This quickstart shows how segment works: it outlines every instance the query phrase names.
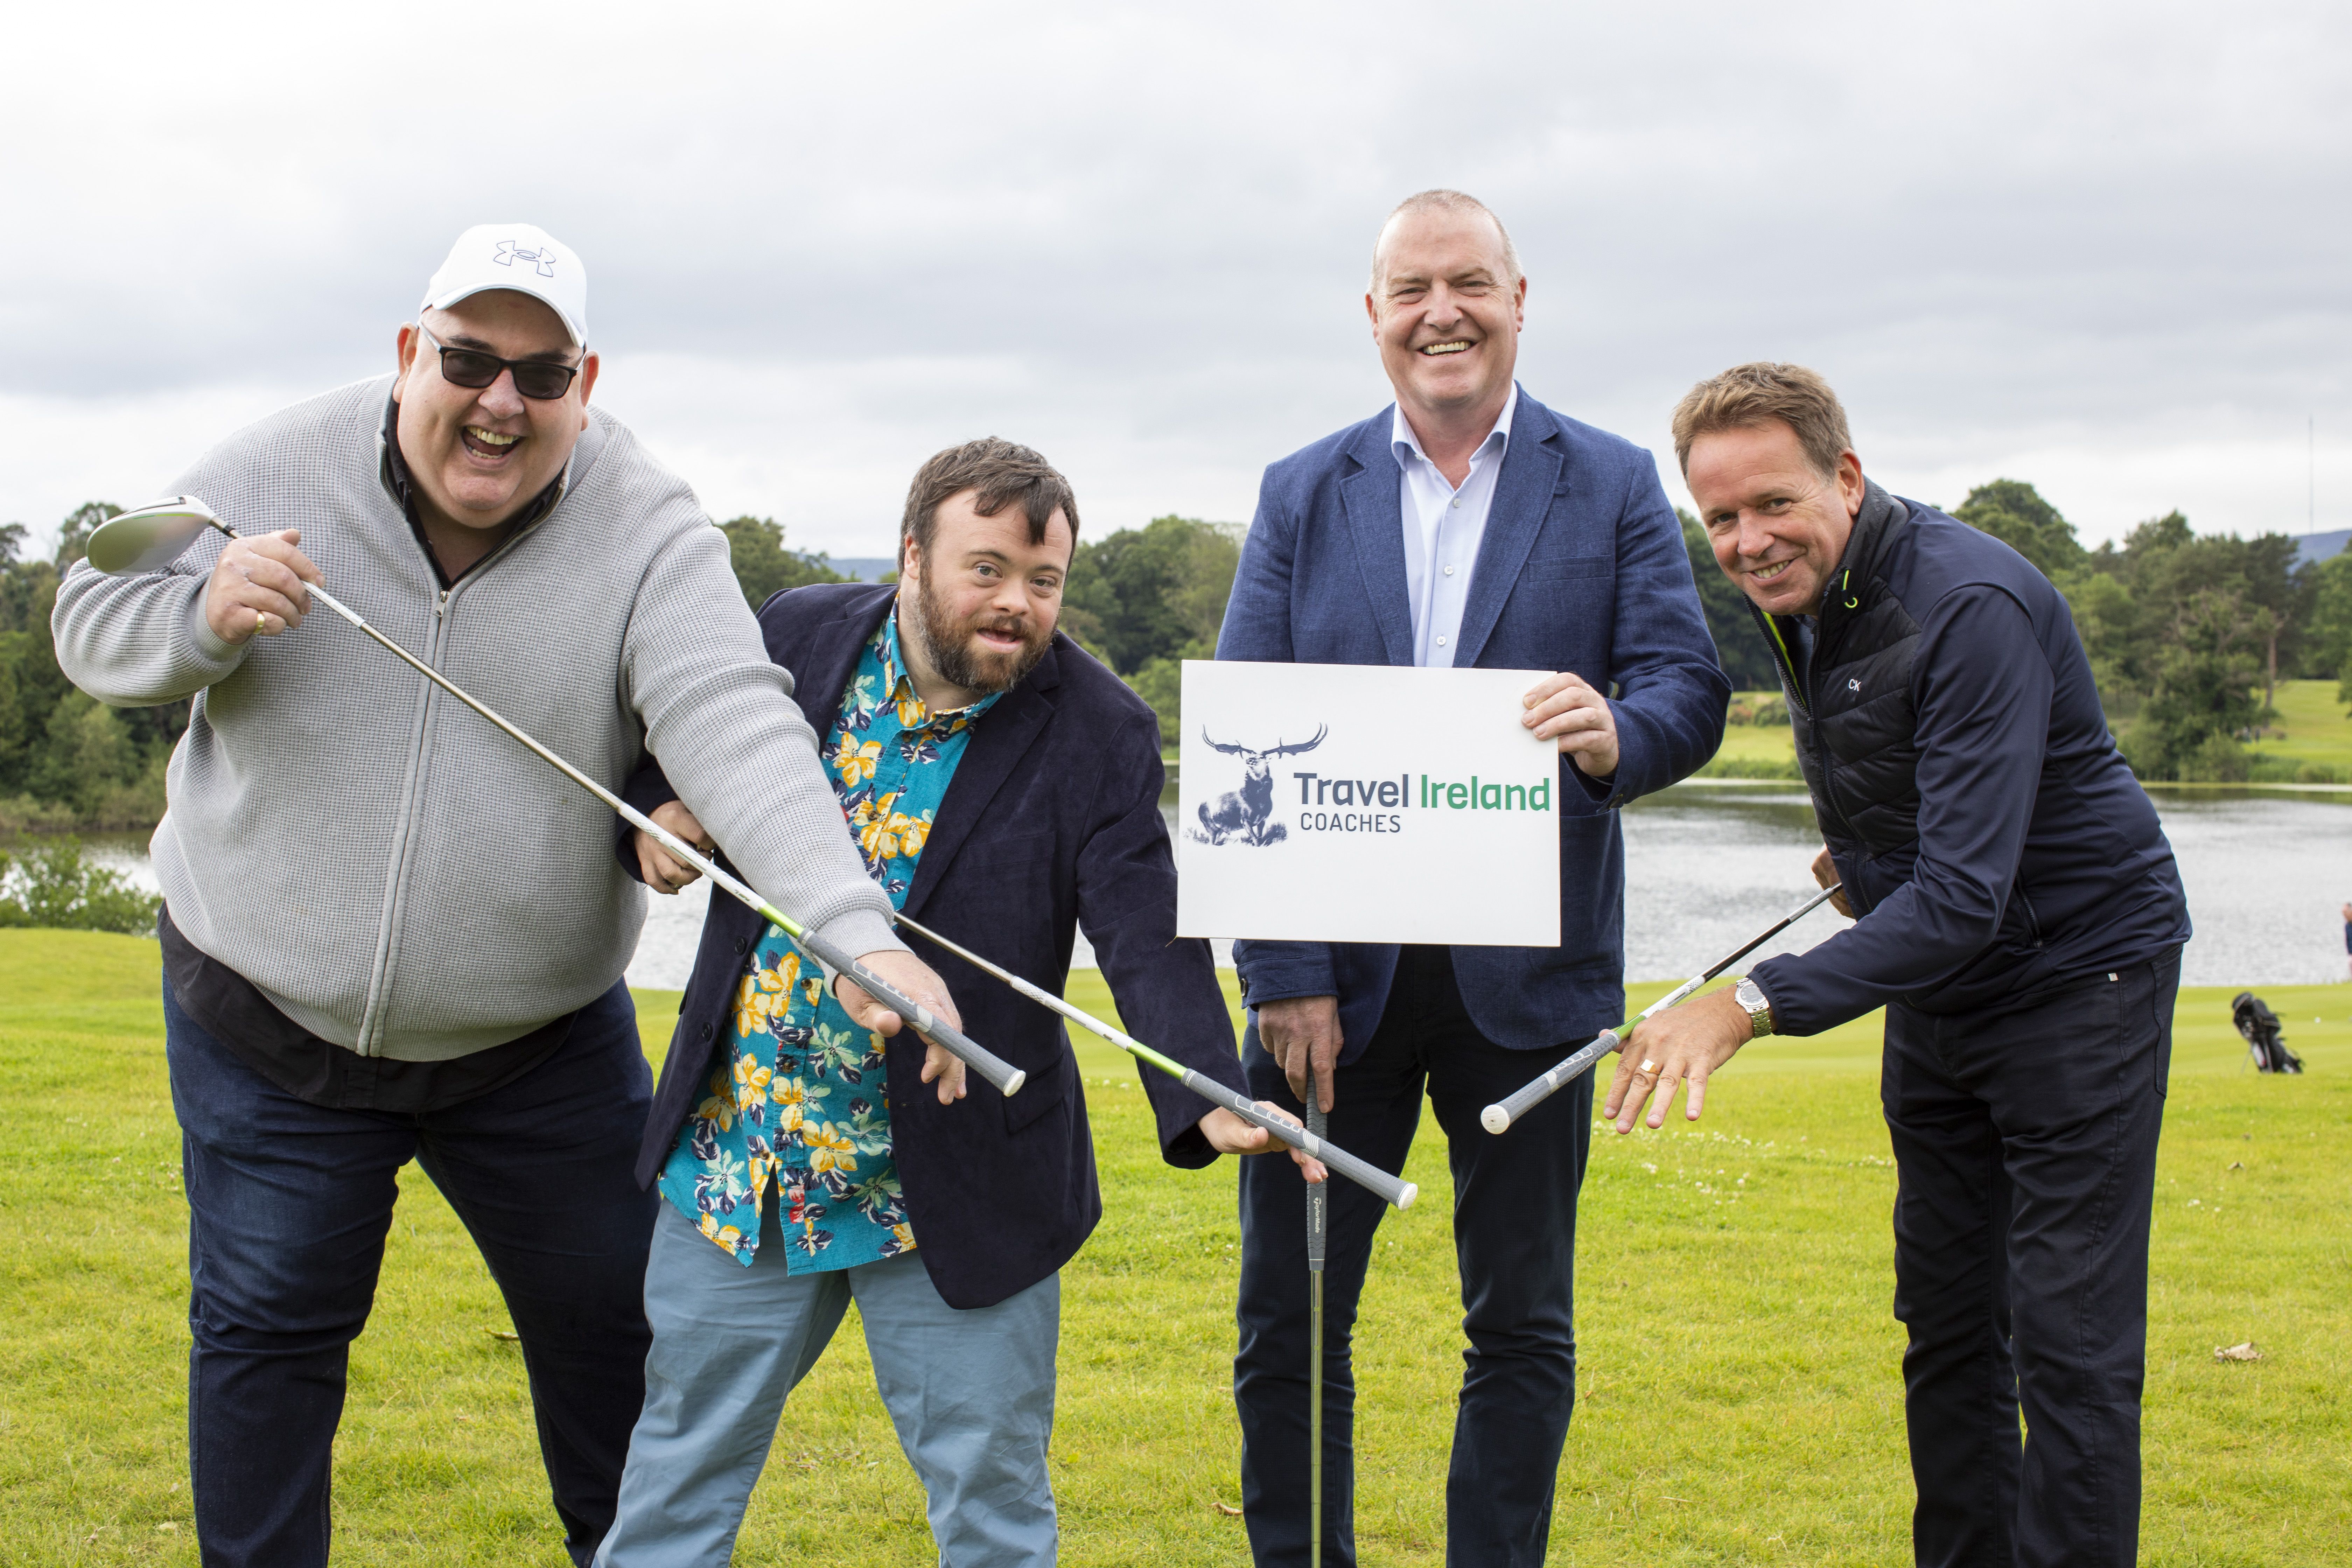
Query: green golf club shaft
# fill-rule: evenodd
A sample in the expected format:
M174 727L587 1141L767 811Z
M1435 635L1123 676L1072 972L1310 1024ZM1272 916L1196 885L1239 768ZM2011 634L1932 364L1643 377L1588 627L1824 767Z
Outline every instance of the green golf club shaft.
M1490 1133L1500 1134L1535 1106L1589 1069L1602 1057L1619 1048L1624 1037L1643 1021L1676 1005L1841 890L1842 884L1832 883L1793 911L1703 973L1690 978L1643 1011L1637 1018L1602 1033L1551 1069L1481 1113L1481 1123Z
M830 942L814 934L647 816L641 813L381 632L317 584L308 584L309 592L350 624L558 770L635 826L651 835L671 854L710 878L713 883L786 932L823 963L848 976L875 998L1010 1097L1021 1089L1026 1075L971 1040L925 1007L916 1003ZM232 539L241 537L215 519L212 524Z
M1287 1121L1269 1115L1249 1099L1145 1045L1042 988L900 914L897 923L1008 984L1013 990L1175 1079L1195 1093L1266 1131L1284 1143L1322 1162L1330 1170L1351 1180L1401 1210L1409 1207L1417 1195L1417 1185L1389 1173Z

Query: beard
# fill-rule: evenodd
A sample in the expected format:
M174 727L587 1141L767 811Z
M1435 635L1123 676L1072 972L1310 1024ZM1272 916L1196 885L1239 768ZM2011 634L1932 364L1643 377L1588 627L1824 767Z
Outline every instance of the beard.
M927 563L918 583L916 627L934 668L943 680L964 690L990 694L1009 690L1026 678L1044 656L1051 641L1051 628L1038 629L1032 621L990 614L960 620L933 592ZM1004 652L990 648L977 641L982 630L994 630L1022 637L1020 647Z

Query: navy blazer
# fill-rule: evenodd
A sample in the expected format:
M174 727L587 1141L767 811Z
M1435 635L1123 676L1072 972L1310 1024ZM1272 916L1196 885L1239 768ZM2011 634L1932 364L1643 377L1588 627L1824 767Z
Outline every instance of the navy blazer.
M1646 450L1551 411L1521 392L1468 594L1456 649L1456 665L1574 672L1611 697L1622 752L1613 779L1595 782L1561 758L1561 942L1555 948L1454 947L1454 967L1470 1016L1486 1037L1511 1048L1538 1049L1587 1037L1623 1019L1622 847L1614 808L1686 776L1720 747L1729 691L1696 593L1680 528ZM1409 666L1414 661L1398 466L1391 445L1391 409L1269 466L1216 647L1219 659ZM1235 942L1235 957L1250 1003L1329 994L1339 1001L1344 1063L1365 1048L1384 1008L1399 951L1392 945L1251 941Z
M980 719L943 798L905 902L905 913L1054 994L1064 991L1077 924L1083 922L1129 1032L1186 1065L1245 1093L1231 1023L1207 942L1175 936L1175 871L1159 800L1163 783L1157 721L1150 708L1106 668L1058 633L1035 669ZM988 1307L1047 1277L1076 1254L1100 1217L1101 1205L1080 1073L1059 1016L961 961L911 935L908 943L948 983L967 1035L1030 1075L1019 1095L1006 1100L974 1074L965 1100L946 1108L919 1079L924 1048L910 1030L889 1040L885 1058L895 1155L918 1251L941 1297L956 1308ZM732 1035L730 1013L745 962L764 923L733 899L715 895L647 1125L636 1173L641 1186L654 1182ZM796 700L819 736L830 733L864 647L891 606L896 590L884 584L825 584L777 594L758 616L771 658L793 673ZM1196 1127L1210 1105L1160 1072L1139 1066L1168 1163L1197 1169L1217 1157ZM677 797L650 759L625 793L643 811ZM637 874L633 829L622 825L617 847L623 866Z

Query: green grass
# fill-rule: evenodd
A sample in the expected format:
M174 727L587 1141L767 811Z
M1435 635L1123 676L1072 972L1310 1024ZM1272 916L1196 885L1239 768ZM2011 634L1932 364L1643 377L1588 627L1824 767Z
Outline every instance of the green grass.
M2340 778L2352 778L2352 720L2336 698L2338 684L2336 680L2295 680L2281 682L2274 694L2275 716L2264 736L2246 748L2256 759L2290 761L2335 770Z
M1579 1280L1582 1359L1578 1411L1562 1468L1551 1561L1561 1564L1906 1563L1909 1497L1886 1228L1894 1180L1875 1100L1875 1020L1815 1038L1755 1046L1719 1080L1701 1128L1598 1142L1583 1203ZM184 1473L184 1212L163 1056L153 943L93 933L0 931L0 1275L8 1285L0 1349L0 1563L195 1563ZM2246 1074L2221 988L2184 993L2155 1226L2144 1562L2200 1566L2339 1563L2352 1518L2352 1321L2344 1218L2352 1160L2352 988L2267 990L2312 1073L2287 1080ZM1237 1494L1230 1370L1236 1260L1232 1165L1175 1173L1158 1163L1133 1066L1106 1047L1080 1045L1107 1197L1104 1225L1067 1273L1054 1469L1071 1565L1245 1563ZM337 1449L338 1564L562 1564L515 1351L481 1262L431 1184L411 1168ZM1460 1347L1442 1137L1429 1128L1409 1169L1424 1200L1384 1225L1360 1328L1360 1537L1367 1563L1434 1565L1443 1560L1443 1484ZM930 1563L919 1495L880 1410L854 1320L792 1404L738 1552L739 1563ZM658 1057L675 995L641 995L649 1054ZM2252 1338L2265 1360L2221 1365L2213 1348ZM1084 974L1073 995L1107 1012L1098 978ZM856 1486L840 1484L843 1458L866 1461Z

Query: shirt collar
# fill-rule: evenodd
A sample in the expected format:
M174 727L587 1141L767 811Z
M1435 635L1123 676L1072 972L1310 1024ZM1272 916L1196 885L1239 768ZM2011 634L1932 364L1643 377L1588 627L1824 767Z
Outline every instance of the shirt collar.
M1401 468L1408 468L1412 459L1430 463L1400 404L1392 405L1391 434L1391 449ZM1490 448L1499 452L1507 452L1518 392L1515 380L1493 429L1473 455L1473 463L1480 462Z
M907 669L899 640L898 618L899 607L894 597L893 608L884 622L880 655L886 688L892 700L899 703L903 713L910 708L923 715L920 724L947 725L960 719L972 721L994 705L1004 693L995 691L961 709L930 712L917 691Z

